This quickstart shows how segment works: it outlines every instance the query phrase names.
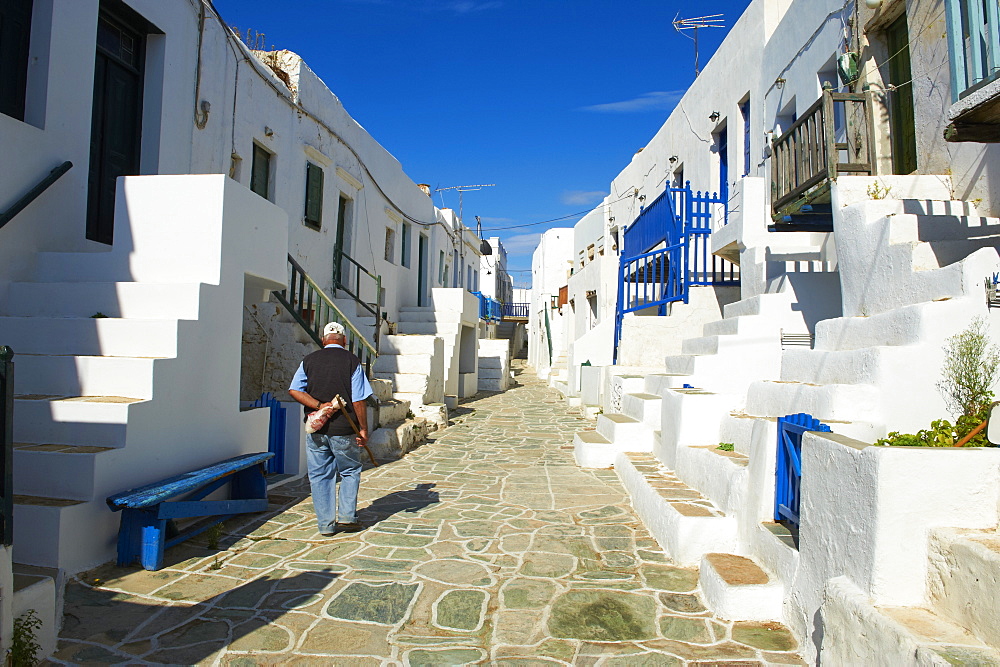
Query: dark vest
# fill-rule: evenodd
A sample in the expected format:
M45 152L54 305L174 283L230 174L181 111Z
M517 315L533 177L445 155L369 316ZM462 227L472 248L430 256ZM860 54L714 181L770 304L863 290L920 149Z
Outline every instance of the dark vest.
M352 392L352 375L361 363L358 357L344 348L333 347L322 349L306 356L303 361L303 366L307 380L306 393L322 403L329 402L338 394L344 399L346 410L357 425L357 419L354 414ZM337 411L322 429L316 432L325 435L352 435L354 431L341 411ZM305 406L303 421L313 410Z

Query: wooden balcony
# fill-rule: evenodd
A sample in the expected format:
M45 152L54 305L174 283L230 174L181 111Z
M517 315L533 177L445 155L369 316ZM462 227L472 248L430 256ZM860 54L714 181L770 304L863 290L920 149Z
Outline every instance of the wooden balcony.
M790 222L790 216L809 209L810 205L829 202L829 185L840 174L875 174L873 93L838 93L828 89L787 131L772 142L772 217L778 225Z

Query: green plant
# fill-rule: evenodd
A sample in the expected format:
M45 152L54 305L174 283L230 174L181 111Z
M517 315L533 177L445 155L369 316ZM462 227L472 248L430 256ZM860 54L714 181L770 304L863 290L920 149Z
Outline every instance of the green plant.
M952 447L987 418L989 411L989 405L980 412L974 415L961 415L954 425L946 419L936 420L932 422L929 429L923 429L914 434L905 434L898 432L890 432L886 438L879 439L874 445L883 446ZM990 446L984 432L980 432L963 445L969 447L979 447Z
M110 317L106 315L99 311L89 317L97 319L98 318L107 318Z
M41 647L37 640L37 634L43 623L35 610L31 609L14 620L11 646L10 651L10 664L14 667L28 667L37 664Z
M887 198L892 188L888 186L883 187L879 182L875 181L868 186L867 193L870 199L875 200L881 200Z
M989 341L987 324L984 318L977 316L965 330L947 339L944 349L946 357L942 370L942 378L937 387L944 397L949 411L954 415L974 416L979 414L990 405L993 399L992 389L1000 370L1000 349Z
M733 452L734 450L734 443L724 443L720 442L717 449L722 451Z
M408 410L406 414L406 419L411 420L415 418L415 416L412 410Z
M221 523L211 526L206 532L208 548L214 550L219 548L219 541L223 534L223 527Z

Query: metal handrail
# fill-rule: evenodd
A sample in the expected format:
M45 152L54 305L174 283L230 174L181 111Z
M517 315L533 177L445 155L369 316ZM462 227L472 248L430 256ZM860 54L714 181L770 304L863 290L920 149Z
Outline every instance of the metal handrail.
M347 349L356 354L370 371L371 362L379 355L377 346L379 323L376 319L375 334L375 345L369 342L299 264L294 258L289 255L289 287L284 290L272 292L275 297L289 312L317 344L322 345L322 329L328 321L337 321L346 328Z
M12 546L13 530L13 500L14 492L12 476L14 381L14 351L9 346L0 346L0 482L2 486L0 490L0 537L4 546Z
M374 316L377 322L375 336L375 342L377 348L381 318L379 310L381 295L381 276L371 272L343 251L338 249L336 253L338 257L345 259L355 267L355 277L356 293L341 279L340 272L335 277L336 289L343 291L365 310ZM361 274L367 275L375 281L375 304L370 304L364 301L360 295Z
M60 165L51 170L49 174L40 181L5 211L0 216L0 229L4 226L46 190L50 186L71 168L73 165L71 161L65 161Z

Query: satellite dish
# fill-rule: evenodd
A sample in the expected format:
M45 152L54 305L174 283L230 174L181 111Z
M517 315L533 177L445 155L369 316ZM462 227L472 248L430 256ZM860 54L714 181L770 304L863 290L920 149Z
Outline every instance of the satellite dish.
M480 248L481 254L485 256L492 255L492 248L487 240L482 240Z

